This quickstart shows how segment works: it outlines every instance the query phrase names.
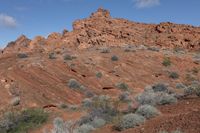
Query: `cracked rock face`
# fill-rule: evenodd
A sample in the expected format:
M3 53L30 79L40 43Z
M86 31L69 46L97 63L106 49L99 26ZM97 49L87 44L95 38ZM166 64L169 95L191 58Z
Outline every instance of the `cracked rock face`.
M200 49L200 27L195 27L190 25L176 24L168 22L164 22L159 24L151 24L139 23L123 19L116 18L112 18L109 11L101 8L99 8L96 12L92 13L89 18L77 20L73 23L73 31L63 30L62 34L54 32L52 33L46 38L39 36L31 40L23 35L19 37L16 41L10 42L4 50L5 53L16 52L23 52L38 51L35 49L42 49L46 51L50 51L56 48L66 47L79 48L79 49L97 46L120 46L125 44L138 45L144 44L142 45L156 46L173 49L174 48L179 48L196 51Z

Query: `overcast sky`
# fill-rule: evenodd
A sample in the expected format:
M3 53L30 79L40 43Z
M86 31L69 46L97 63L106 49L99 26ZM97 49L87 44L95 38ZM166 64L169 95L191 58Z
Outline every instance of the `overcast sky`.
M65 28L71 31L72 27L72 22L77 19L88 17L90 13L96 11L98 7L102 7L106 9L110 10L112 17L125 18L133 21L149 23L158 23L162 22L167 21L184 24L190 24L196 26L200 26L200 0L0 0L0 48L5 47L8 42L15 40L19 35L23 34L32 39L34 36L39 35L46 36L52 32L61 32Z

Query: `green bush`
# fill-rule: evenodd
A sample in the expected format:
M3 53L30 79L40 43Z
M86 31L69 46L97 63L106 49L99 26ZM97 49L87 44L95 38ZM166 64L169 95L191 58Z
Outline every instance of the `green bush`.
M111 58L112 61L118 61L120 59L115 55L114 54Z
M143 105L141 106L137 109L136 114L142 115L143 116L147 119L153 118L154 117L160 114L160 112L154 107L150 105Z
M124 115L120 121L115 125L114 124L114 129L120 131L130 128L133 128L143 123L144 123L145 119L143 116L136 114L131 114L133 113L125 115Z
M63 56L64 60L68 61L66 60L72 60L77 58L75 56L67 55L69 54L65 55L64 54L64 58Z
M164 57L162 64L167 67L168 66L172 65L171 64L171 61L169 57Z
M82 86L81 85L76 79L70 79L68 82L68 87L74 89L78 89Z
M116 84L116 87L124 91L128 91L129 89L128 85L127 84L122 82L123 83L120 83Z
M103 76L101 72L97 72L96 75L97 78L101 78Z
M28 109L21 112L10 112L4 115L3 118L0 119L0 131L3 131L0 133L27 133L29 129L37 127L46 122L48 117L48 114L41 109Z
M176 72L170 72L169 77L173 79L178 79L179 78L179 74Z

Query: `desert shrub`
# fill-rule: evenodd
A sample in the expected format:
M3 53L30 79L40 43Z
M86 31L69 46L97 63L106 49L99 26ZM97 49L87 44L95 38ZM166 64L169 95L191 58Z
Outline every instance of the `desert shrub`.
M77 105L69 105L68 108L72 111L77 111L79 108L79 106Z
M58 105L59 108L64 109L68 108L68 105L64 103L62 103Z
M49 59L56 59L56 54L52 52L53 53L49 53Z
M138 103L142 105L148 104L149 105L161 105L175 103L177 102L177 98L173 95L172 94L168 94L168 93L164 91L163 92L160 90L166 90L164 89L159 89L154 92L150 91L145 91L137 96L135 97L137 98L135 98Z
M78 124L80 126L84 124L91 123L94 119L95 117L91 116L93 115L88 114L89 115L84 116L79 119Z
M81 85L76 79L70 79L68 82L68 87L74 89L78 89L82 86Z
M179 74L176 72L170 72L169 75L170 78L175 79L179 78Z
M121 82L121 83L116 84L116 87L122 90L123 91L128 91L129 89L128 85L125 83Z
M120 121L115 125L114 124L114 129L120 131L130 128L133 128L143 123L144 123L145 119L143 116L136 114L131 114L133 113L125 115L124 115Z
M119 96L119 100L123 102L127 102L130 101L130 100L129 96L130 94L127 90L126 92L122 92Z
M130 45L126 45L124 48L124 52L136 52L136 51L135 47L134 47Z
M153 85L152 88L154 92L168 92L169 90L168 91L168 86L166 84L162 83L160 83Z
M110 49L106 47L102 48L100 48L100 53L110 53Z
M11 100L11 105L16 106L20 104L20 97L16 97Z
M71 121L68 121L64 122L61 118L57 117L58 118L55 118L53 123L54 127L51 131L51 133L74 133L76 125L76 123Z
M200 83L196 82L198 83L194 83L190 85L186 88L184 89L184 93L186 96L194 94L200 97Z
M156 97L156 103L160 105L170 104L175 103L177 102L177 98L173 95L167 94L168 93L164 93L160 92L162 93L158 93Z
M154 107L150 105L143 105L141 106L137 109L136 114L142 115L143 116L147 119L153 118L154 117L160 114L160 112Z
M117 114L118 111L117 110L113 104L113 102L112 102L110 97L105 95L102 95L100 96L95 97L91 100L93 100L93 103L90 114L89 115L94 118L97 117L97 118L101 118L107 121L107 122L111 122L113 117Z
M76 59L76 57L68 54L66 55L64 55L63 59L64 57L64 60L68 61L66 60L71 60Z
M94 118L94 119L91 123L91 124L94 128L98 128L103 127L106 123L107 122L103 119L99 118Z
M82 106L85 108L90 108L92 105L92 100L88 98L85 98L82 102Z
M183 89L187 87L182 83L177 83L176 86L177 89Z
M160 49L157 47L148 47L147 49L151 51L158 52L159 52Z
M89 124L85 124L83 125L82 125L76 129L76 133L89 133L93 131L94 130L96 129L91 125Z
M164 57L162 64L167 67L168 66L172 65L171 64L171 61L169 57Z
M111 58L112 61L118 61L120 59L115 55L114 54Z
M87 89L84 93L87 98L90 98L94 96L95 95L92 91L88 90Z
M16 57L21 58L27 58L29 56L25 53L20 53L16 55L18 56Z
M28 132L29 129L34 128L39 126L45 122L47 121L48 115L48 114L41 109L28 109L21 112L10 112L5 114L0 120L0 131L3 131L0 133L24 133Z
M156 94L153 92L148 92L144 91L146 92L140 93L137 97L136 95L136 100L139 104L144 105L146 104L151 105L155 105L156 103Z
M101 72L97 72L96 75L97 78L101 78L103 76Z

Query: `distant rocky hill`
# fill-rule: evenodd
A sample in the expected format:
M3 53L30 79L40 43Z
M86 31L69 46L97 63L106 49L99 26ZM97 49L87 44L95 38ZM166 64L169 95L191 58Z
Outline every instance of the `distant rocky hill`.
M96 12L91 14L89 18L84 19L80 20L76 20L73 24L73 30L71 31L64 30L63 33L52 33L46 38L39 36L35 37L32 41L23 35L19 37L16 41L10 42L4 50L5 53L16 52L42 51L49 51L56 48L71 47L80 49L85 48L96 46L117 46L125 44L139 45L143 44L144 45L156 46L170 48L181 48L191 50L200 50L200 27L195 27L190 25L176 24L168 22L157 24L149 24L133 22L125 19L116 18L112 18L109 11L99 8Z

